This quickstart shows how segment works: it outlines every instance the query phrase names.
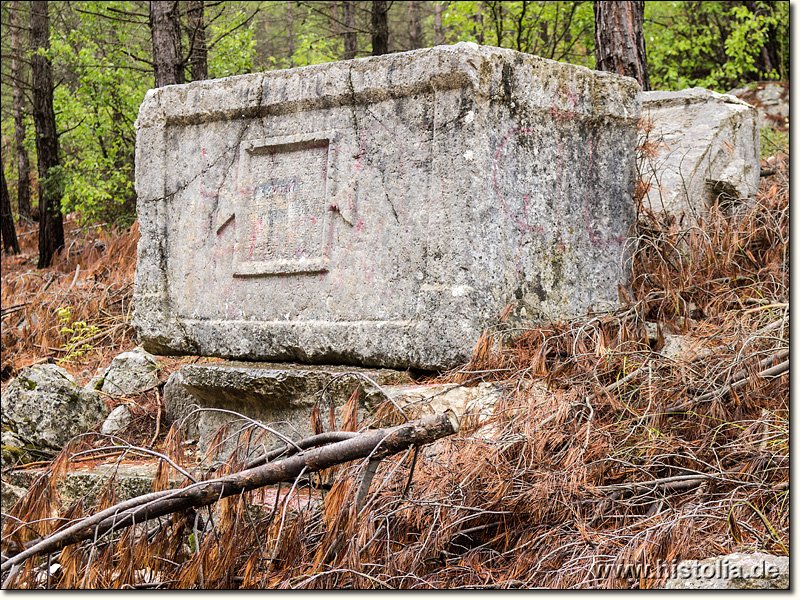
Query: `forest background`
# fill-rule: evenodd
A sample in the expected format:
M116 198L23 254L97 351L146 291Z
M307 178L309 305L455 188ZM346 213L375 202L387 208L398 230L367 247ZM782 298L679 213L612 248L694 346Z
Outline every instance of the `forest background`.
M743 200L735 215L713 205L698 223L648 209L641 200L649 182L643 176L664 148L643 119L637 155L637 218L630 290L621 290L619 311L536 326L514 338L500 326L481 339L470 362L448 372L423 375L419 382L465 385L493 382L507 391L492 420L493 440L473 435L475 424L465 420L462 432L443 441L435 452L384 460L362 515L351 501L361 477L359 463L344 467L326 498L322 521L307 511L286 520L289 501L275 502L270 516L242 529L242 503L212 524L212 533L198 538L197 511L149 538L117 537L67 548L57 559L61 570L51 578L50 564L28 560L13 587L336 588L659 587L659 577L633 578L599 568L642 564L648 567L754 550L789 555L789 212L788 119L761 130L761 181L757 197ZM595 68L595 9L613 4L645 7L641 25L651 89L673 90L700 85L722 93L758 80L789 81L789 2L226 2L192 0L175 2L0 2L2 124L3 220L18 226L18 255L3 230L0 366L3 393L28 367L50 362L66 368L80 385L93 385L115 357L137 345L131 318L138 235L134 181L135 118L149 87L467 41L499 46ZM54 532L61 517L78 520L111 504L113 485L82 508L59 507L54 491L70 460L109 446L100 425L61 451L25 445L11 462L22 470L45 467L48 474L11 511L2 532L4 554L13 535L24 544ZM109 412L127 405L132 421L113 442L159 452L181 463L185 447L179 422L169 427L165 383L182 365L219 359L158 356L158 385L134 395L102 394ZM60 207L54 223L63 221L63 247L42 261L40 197ZM217 459L187 450L190 461L212 478ZM388 403L367 426L401 421ZM164 460L152 488L167 484ZM154 557L169 558L153 572ZM246 502L260 502L254 490Z
M40 189L51 190L63 213L82 229L111 224L116 231L129 228L136 218L134 175L135 120L146 91L153 86L156 62L150 2L137 0L100 2L53 1L46 3L49 20L48 45L32 41L31 2L2 1L2 167L15 220L23 230L38 219ZM179 82L222 77L466 41L508 48L595 68L593 3L588 1L511 2L483 1L429 2L310 1L306 2L193 1L151 3L174 9L177 43L179 70L172 78ZM651 89L674 90L700 85L723 93L752 80L789 80L789 1L672 1L644 3L644 34ZM57 163L44 182L38 179L31 65L37 57L46 57L52 65L53 104L57 134Z

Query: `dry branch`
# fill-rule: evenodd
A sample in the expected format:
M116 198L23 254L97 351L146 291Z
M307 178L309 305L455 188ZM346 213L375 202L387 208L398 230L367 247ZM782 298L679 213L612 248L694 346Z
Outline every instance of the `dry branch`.
M722 397L731 391L742 387L752 378L746 375L746 371L742 370L733 375L735 377L740 375L741 379L733 379L728 383L720 388L688 400L669 407L664 412L669 414L687 411L701 403L710 401ZM789 371L790 361L786 360L776 365L765 369L756 374L756 377L764 379L776 377ZM761 368L789 355L787 350L783 350L767 358L760 365Z
M449 411L386 429L369 430L350 439L309 450L281 460L175 490L151 493L123 502L82 520L75 524L50 536L19 554L3 562L0 572L5 572L33 556L54 552L72 544L99 536L111 531L187 509L210 505L221 499L265 486L297 478L301 473L319 471L335 465L368 457L372 460L395 454L414 445L423 445L455 433L459 430L459 420L453 411Z

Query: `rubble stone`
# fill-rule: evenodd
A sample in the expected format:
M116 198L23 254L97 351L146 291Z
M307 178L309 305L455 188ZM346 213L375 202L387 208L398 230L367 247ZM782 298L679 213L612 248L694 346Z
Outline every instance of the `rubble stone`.
M39 364L23 370L7 387L2 396L2 423L28 444L59 450L74 436L88 431L104 420L108 410L97 391L81 388L63 368L53 364Z

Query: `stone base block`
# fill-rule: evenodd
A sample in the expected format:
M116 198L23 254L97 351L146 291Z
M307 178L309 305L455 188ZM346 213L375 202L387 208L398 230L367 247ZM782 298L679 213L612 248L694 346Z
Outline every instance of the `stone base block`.
M191 397L192 402L175 386L165 388L164 398L167 412L175 420L188 416L186 427L200 437L200 451L205 452L213 434L221 425L239 420L234 413L238 413L266 425L294 441L312 435L312 413L316 407L324 431L340 430L342 426L342 409L355 391L359 390L358 418L359 422L386 398L380 388L393 384L407 383L412 381L406 373L387 369L374 369L339 366L314 366L280 363L221 362L208 364L183 365L175 378ZM285 444L276 435L268 435L248 455L264 452L263 443L268 450ZM236 437L223 444L223 455L228 454ZM231 433L248 424L240 420L231 428ZM197 405L203 410L193 412L192 403Z

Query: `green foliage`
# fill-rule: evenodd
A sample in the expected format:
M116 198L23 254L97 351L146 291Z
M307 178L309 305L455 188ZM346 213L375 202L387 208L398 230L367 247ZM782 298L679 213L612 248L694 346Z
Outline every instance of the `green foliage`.
M96 325L89 325L84 321L77 321L73 322L71 317L72 309L68 306L57 308L57 315L62 325L60 332L65 339L65 346L66 354L58 362L61 364L68 363L79 358L88 351L92 349L92 345L88 343L91 338L101 331Z
M761 157L764 158L781 153L789 153L789 132L775 129L771 127L762 127L760 131L760 139Z
M126 34L124 29L109 28L106 20L96 14L68 13L70 7L64 7L65 19L74 19L76 27L51 31L51 56L55 72L61 76L61 83L54 92L54 104L60 132L60 151L63 191L62 212L77 212L82 222L118 222L126 226L133 220L135 210L134 171L135 118L150 82L129 54L134 48L136 52L146 52L145 41ZM106 5L122 10L135 10L132 2L113 2ZM121 38L125 38L125 44L119 44Z
M654 89L679 89L696 86L726 91L745 81L760 79L788 79L788 21L788 2L755 2L756 11L752 12L743 3L718 1L673 1L669 2L646 2L645 7L645 33L651 82ZM770 69L765 68L764 56L769 57Z
M209 78L219 78L253 72L256 55L256 42L252 26L236 27L241 21L241 15L224 15L208 26L206 32L207 38L216 42L209 52L208 59L208 72Z
M444 25L449 29L451 41L470 41L493 46L510 48L552 59L594 67L593 10L590 1L510 2L463 1L450 3L443 19Z

